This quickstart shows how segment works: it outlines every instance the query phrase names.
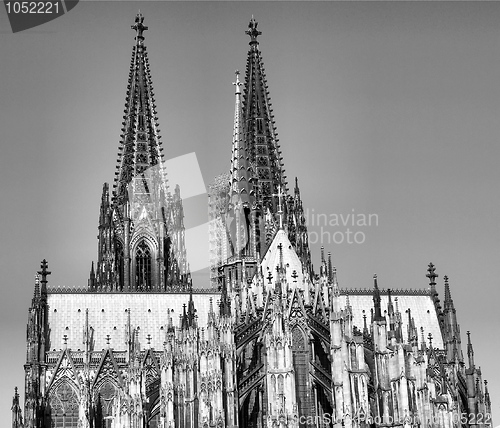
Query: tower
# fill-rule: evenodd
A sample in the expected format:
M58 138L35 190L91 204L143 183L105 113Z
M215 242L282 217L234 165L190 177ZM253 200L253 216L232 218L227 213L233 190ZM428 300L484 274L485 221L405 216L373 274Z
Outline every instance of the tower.
M93 291L127 290L140 291L165 290L172 287L187 286L188 274L184 238L183 211L180 190L176 185L173 194L169 192L162 151L162 146L151 75L144 34L148 27L143 24L144 18L140 13L132 27L136 32L126 93L125 114L123 118L116 174L111 195L108 183L103 186L99 219L97 272L91 271L89 283Z

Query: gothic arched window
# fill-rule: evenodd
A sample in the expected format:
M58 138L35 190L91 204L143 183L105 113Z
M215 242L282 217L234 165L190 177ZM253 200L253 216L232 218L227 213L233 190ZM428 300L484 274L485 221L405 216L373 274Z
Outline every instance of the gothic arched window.
M51 418L51 427L58 428L77 428L79 417L78 410L79 412L79 401L75 390L66 382L62 382L55 390L50 393L49 398Z
M136 251L135 259L136 263L136 288L140 290L147 290L151 289L152 271L152 256L151 251L149 247L143 239L137 246Z
M115 385L110 380L106 380L97 388L96 403L94 408L93 417L94 427L111 428L113 420L113 410L115 399L117 392Z

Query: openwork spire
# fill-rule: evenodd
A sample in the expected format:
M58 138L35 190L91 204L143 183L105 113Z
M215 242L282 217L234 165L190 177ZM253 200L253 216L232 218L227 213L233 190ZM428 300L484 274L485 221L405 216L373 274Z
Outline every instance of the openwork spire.
M269 207L272 213L276 213L278 206L278 187L280 186L287 195L287 185L282 162L282 158L278 143L277 134L273 116L264 66L257 39L261 32L257 30L257 21L252 17L246 34L251 37L247 60L244 93L243 115L245 140L250 162L254 169L258 197L257 203L264 208Z
M127 200L128 186L134 178L140 177L149 168L157 165L161 167L161 159L160 155L161 147L157 114L149 63L143 33L149 28L143 24L144 18L140 11L135 19L135 23L131 28L136 31L135 44L133 48L127 89L122 131L119 149L117 171L115 175L114 188L119 204Z

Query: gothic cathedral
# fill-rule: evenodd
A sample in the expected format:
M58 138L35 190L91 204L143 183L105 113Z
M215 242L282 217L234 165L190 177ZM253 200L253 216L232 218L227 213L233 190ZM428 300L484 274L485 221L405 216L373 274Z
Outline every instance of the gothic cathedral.
M113 186L104 183L99 216L97 264L92 263L88 285L80 290L48 287L49 266L44 259L35 280L34 294L28 316L24 410L16 388L12 406L12 428L169 428L220 427L263 428L334 427L345 428L392 427L447 428L492 426L488 386L475 362L469 331L467 335L467 357L462 354L462 338L448 278L444 276L444 302L438 298L435 267L430 263L427 270L429 288L392 290L379 288L376 275L371 289L340 289L330 255L322 250L319 271L313 271L306 222L297 179L289 189L277 136L259 42L258 23L252 18L246 32L250 39L244 82L235 75L235 107L230 172L216 178L209 191L211 277L206 286L193 284L187 262L181 188L169 189L145 41L143 17L139 12L133 26L136 35L132 53L118 164Z

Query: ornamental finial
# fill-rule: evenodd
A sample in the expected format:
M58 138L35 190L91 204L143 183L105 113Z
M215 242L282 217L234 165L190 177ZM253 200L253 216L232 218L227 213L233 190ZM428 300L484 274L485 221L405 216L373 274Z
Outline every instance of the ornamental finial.
M435 267L432 262L430 263L429 263L427 271L428 271L426 277L429 278L431 287L436 285L435 279L439 276L438 275L436 272L435 274Z
M240 71L238 70L235 71L236 78L235 82L231 83L235 86L235 94L241 94L240 86L242 86L242 84L239 79Z
M257 42L257 37L262 34L262 32L258 30L257 31L258 22L255 20L253 14L252 17L249 23L248 28L249 28L246 32L251 38L250 44L256 44Z
M144 17L140 11L139 9L138 15L137 13L135 20L135 24L130 27L135 30L136 30L136 40L138 44L144 40L143 31L149 30L148 29L148 27L143 25Z

